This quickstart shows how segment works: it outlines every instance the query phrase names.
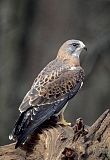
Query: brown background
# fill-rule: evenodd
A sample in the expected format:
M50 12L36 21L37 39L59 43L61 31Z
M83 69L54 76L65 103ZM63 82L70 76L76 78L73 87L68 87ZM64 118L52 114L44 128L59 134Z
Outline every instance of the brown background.
M88 124L92 124L101 113L107 108L109 108L110 102L110 0L40 0L1 0L0 3L0 145L4 144L9 143L8 136L12 129L16 118L17 118L19 113L18 108L24 96L31 86L33 81L36 76L41 70L50 60L54 59L59 48L62 43L67 40L73 38L82 40L87 46L88 50L88 54L81 54L81 63L86 73L86 77L83 88L77 95L70 103L65 113L67 119L72 122L79 117L83 117L84 121Z

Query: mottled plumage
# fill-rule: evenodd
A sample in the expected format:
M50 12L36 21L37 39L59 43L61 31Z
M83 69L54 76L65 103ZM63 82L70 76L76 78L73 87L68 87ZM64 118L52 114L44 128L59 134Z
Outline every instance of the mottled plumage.
M51 117L55 115L62 115L63 111L63 108L70 99L77 93L81 86L83 82L84 78L84 70L80 67L79 56L80 53L85 46L81 41L75 40L69 40L62 45L55 60L51 61L40 73L35 80L31 88L24 98L19 108L21 114L15 125L14 129L10 137L10 139L16 139L17 141L16 148L22 143L24 143L28 136L32 134L34 130L38 128L42 123ZM60 120L66 124L63 119Z

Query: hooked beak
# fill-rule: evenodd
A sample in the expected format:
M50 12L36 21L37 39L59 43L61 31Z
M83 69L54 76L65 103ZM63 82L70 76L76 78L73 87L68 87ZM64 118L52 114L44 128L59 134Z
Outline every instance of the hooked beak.
M87 47L85 45L84 50L88 51L87 50Z

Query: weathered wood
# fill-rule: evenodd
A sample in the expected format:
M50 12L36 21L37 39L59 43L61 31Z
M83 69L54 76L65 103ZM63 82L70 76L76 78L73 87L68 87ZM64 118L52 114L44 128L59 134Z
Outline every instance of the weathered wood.
M71 159L76 160L87 160L110 160L110 114L109 110L106 110L97 120L91 127L83 125L83 121L80 117L76 122L73 127L66 126L68 127L61 126L57 126L49 125L49 127L43 127L42 131L37 131L42 133L36 133L28 140L24 146L21 146L21 149L19 148L15 150L14 147L15 147L15 143L14 143L0 147L0 160L52 160L67 160Z

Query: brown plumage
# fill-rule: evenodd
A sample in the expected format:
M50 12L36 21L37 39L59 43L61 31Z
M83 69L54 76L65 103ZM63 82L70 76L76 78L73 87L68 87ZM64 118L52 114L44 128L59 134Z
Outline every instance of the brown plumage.
M19 108L21 114L10 137L11 140L12 138L17 140L16 148L27 139L28 136L33 133L33 131L39 127L44 121L55 115L59 116L60 118L59 123L63 123L65 125L69 124L63 120L63 114L64 110L63 109L66 104L78 91L81 86L84 79L84 71L81 67L80 65L79 58L80 53L85 46L81 41L75 40L69 40L62 45L55 60L51 61L40 73L35 80L31 88L24 98Z

